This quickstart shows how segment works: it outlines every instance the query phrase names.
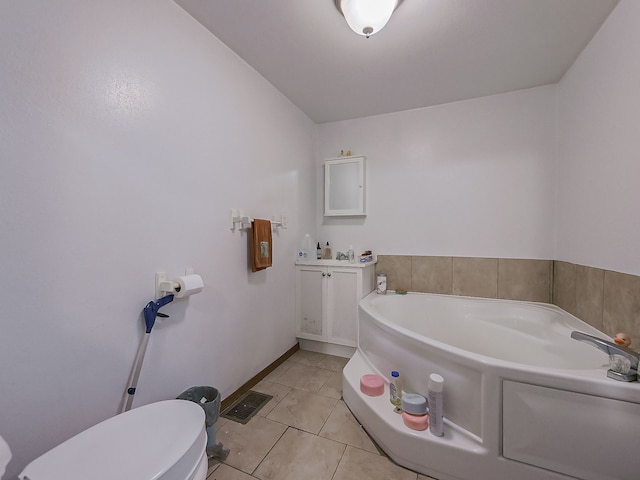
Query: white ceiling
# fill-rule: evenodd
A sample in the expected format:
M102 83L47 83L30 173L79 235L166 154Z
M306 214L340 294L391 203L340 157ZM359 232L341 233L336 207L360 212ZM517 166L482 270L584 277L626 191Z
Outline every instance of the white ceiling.
M405 110L555 83L559 81L616 5L619 0L405 0L398 8L385 28L368 39L352 32L331 0L174 0L270 82L317 123L321 123Z

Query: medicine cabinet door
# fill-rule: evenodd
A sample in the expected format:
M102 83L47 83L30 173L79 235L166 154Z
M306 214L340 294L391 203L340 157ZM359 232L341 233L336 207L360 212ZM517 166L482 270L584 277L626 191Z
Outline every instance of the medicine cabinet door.
M324 216L359 216L366 215L365 202L365 157L360 156L356 157L342 157L325 161L325 189Z

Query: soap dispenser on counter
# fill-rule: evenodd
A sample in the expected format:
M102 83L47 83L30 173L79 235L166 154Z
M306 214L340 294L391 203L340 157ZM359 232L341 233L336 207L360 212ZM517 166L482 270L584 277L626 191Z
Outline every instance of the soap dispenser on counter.
M332 251L328 241L327 241L326 245L324 249L322 258L324 259L331 260L332 258Z

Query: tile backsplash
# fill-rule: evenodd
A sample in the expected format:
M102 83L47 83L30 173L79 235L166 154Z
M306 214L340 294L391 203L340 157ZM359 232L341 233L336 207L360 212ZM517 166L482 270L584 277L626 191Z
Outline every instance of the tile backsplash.
M553 303L610 336L622 331L628 333L634 342L631 348L640 349L640 277L556 260L508 259L494 258L426 256L379 255L375 273L387 273L387 287L392 290L447 294Z
M552 298L553 260L531 260L460 257L413 256L377 255L376 272L387 273L387 287L392 290L398 289L417 292L434 293L543 302L550 303Z

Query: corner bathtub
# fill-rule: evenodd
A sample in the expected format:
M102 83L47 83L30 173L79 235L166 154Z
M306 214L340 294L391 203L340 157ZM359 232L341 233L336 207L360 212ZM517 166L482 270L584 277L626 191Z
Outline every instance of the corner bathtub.
M384 451L398 464L441 480L490 478L527 480L542 479L640 479L640 382L626 383L607 378L608 357L594 347L570 338L571 331L576 330L611 340L602 333L559 308L549 304L429 294L378 295L374 292L362 300L359 307L357 351L344 369L343 397L353 414ZM445 378L444 395L445 437L436 437L428 432L407 429L389 401L388 381L392 370L400 371L404 391L425 395L428 375L436 372ZM370 397L359 392L360 376L375 372L386 379L384 396Z

